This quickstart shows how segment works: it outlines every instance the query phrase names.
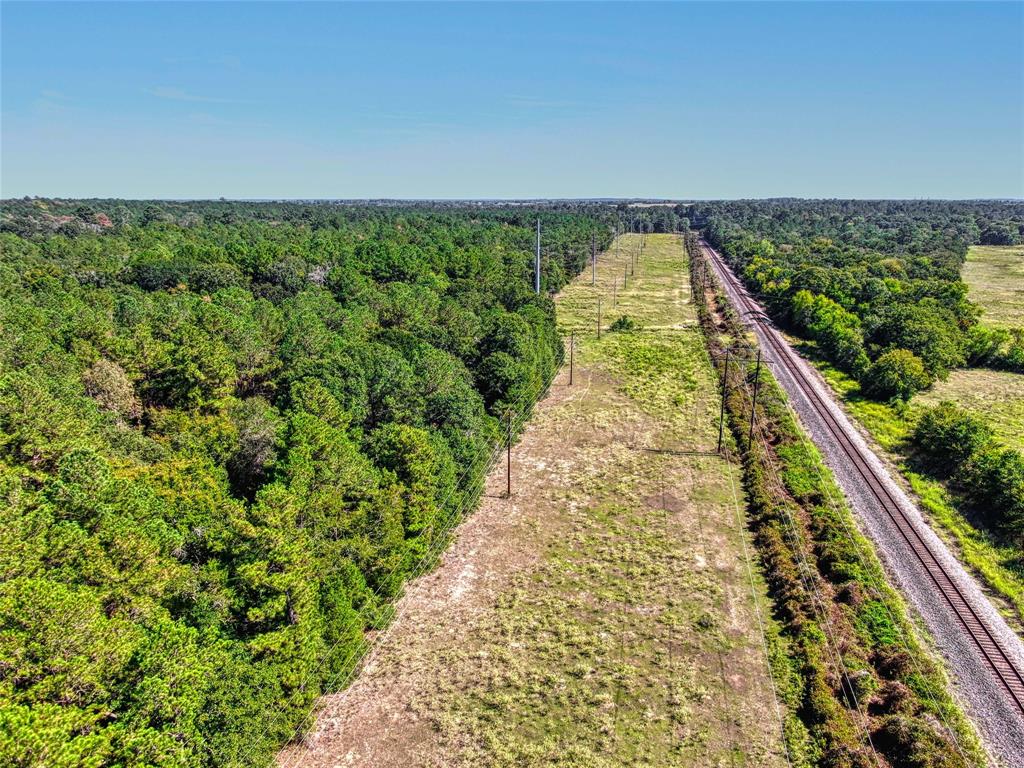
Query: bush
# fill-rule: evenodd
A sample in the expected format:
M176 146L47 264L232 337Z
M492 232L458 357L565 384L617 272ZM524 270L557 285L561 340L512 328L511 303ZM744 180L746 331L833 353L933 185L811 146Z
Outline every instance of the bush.
M627 315L622 315L613 322L610 326L610 331L631 331L639 328L639 324Z
M927 463L936 473L947 476L951 475L992 440L992 430L980 419L950 402L946 401L925 412L913 432L912 441Z
M935 474L951 477L987 525L1018 541L1024 537L1024 456L1014 450L1000 447L994 443L991 429L980 419L947 401L923 414L913 434L913 442Z
M903 401L909 401L916 392L927 387L932 381L925 368L923 362L909 350L901 349L892 349L882 354L867 370L862 380L862 387L866 394L877 399L897 398Z
M972 502L988 524L1019 542L1024 536L1024 456L1014 450L990 446L977 452L965 468L961 484L969 494Z
M1024 328L991 328L979 325L970 329L967 350L969 364L1024 373Z
M863 335L859 319L834 301L825 296L813 294L805 289L796 293L791 302L790 311L795 323L819 343L823 352L837 367L856 376L860 376L870 363L864 348Z

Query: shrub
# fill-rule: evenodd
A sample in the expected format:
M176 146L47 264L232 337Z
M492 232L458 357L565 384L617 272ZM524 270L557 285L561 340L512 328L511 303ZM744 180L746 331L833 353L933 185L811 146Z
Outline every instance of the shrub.
M902 304L891 307L882 313L881 320L873 335L873 341L883 346L905 348L915 353L922 361L930 374L942 378L952 369L963 365L966 361L967 338L958 327L955 316L947 309L932 299L925 298L918 304Z
M962 484L987 523L1019 542L1024 537L1024 457L1018 452L1010 449L988 446L975 454L965 468Z
M913 433L912 441L927 463L937 473L949 476L992 440L992 430L980 419L950 402L944 401L937 406L923 413Z
M1000 447L994 443L991 429L979 418L947 401L923 414L913 434L914 444L937 474L953 477L956 484L987 525L1018 541L1024 536L1024 456L1014 450Z
M793 296L790 311L795 323L806 330L821 346L823 352L840 369L858 376L868 367L869 361L864 349L863 335L859 318L828 297L801 290Z
M639 328L639 324L627 315L622 315L613 322L610 326L610 331L631 331Z
M1024 328L991 328L979 325L970 329L967 348L969 364L1024 373Z
M882 354L867 370L862 380L862 387L866 394L877 399L897 398L907 402L916 392L927 387L932 381L925 368L923 362L909 350L901 349L892 349Z

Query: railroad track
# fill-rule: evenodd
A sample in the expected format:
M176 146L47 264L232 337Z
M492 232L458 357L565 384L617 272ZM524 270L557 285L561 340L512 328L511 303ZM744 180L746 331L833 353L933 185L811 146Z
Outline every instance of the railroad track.
M980 653L980 657L1020 712L1024 716L1024 674L1015 664L997 637L962 591L893 496L889 486L867 459L865 453L851 438L797 361L796 354L780 336L758 304L754 302L715 250L702 240L701 246L721 277L732 289L742 315L762 325L763 335L777 362L784 367L833 437L854 471L861 477L875 499L899 532Z

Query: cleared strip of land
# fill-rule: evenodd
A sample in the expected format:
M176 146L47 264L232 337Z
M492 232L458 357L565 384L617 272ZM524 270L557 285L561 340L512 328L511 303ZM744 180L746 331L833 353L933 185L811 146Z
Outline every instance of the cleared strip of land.
M513 497L504 499L505 466L492 472L482 507L464 525L437 570L411 584L398 606L398 616L352 686L323 700L315 728L305 740L280 753L280 766L439 766L443 765L676 766L784 765L778 711L766 665L761 622L771 639L774 630L764 611L764 586L747 571L748 534L743 524L738 470L715 454L718 398L689 295L685 256L678 236L650 236L634 275L625 275L637 238L626 236L599 260L597 286L591 286L589 269L558 298L561 325L577 337L573 386L563 369L512 454ZM637 330L610 332L607 327L623 313L642 325ZM595 339L599 296L605 331Z

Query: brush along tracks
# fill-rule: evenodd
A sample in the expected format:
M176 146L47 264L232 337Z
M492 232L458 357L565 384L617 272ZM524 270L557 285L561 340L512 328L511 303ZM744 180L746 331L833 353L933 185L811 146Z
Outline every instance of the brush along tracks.
M813 445L801 432L795 414L767 369L776 363L777 349L766 341L756 409L752 416L755 347L740 320L761 315L761 309L722 292L706 254L693 236L687 240L694 262L690 277L698 293L702 324L722 375L726 348L733 349L729 380L723 386L728 418L743 459L750 506L750 520L779 615L785 620L791 678L798 682L790 686L787 702L805 730L789 728L792 752L809 763L830 766L914 765L955 766L985 764L985 758L965 720L948 695L942 671L922 646L900 599L889 586L869 543L859 534L839 489L834 485Z

